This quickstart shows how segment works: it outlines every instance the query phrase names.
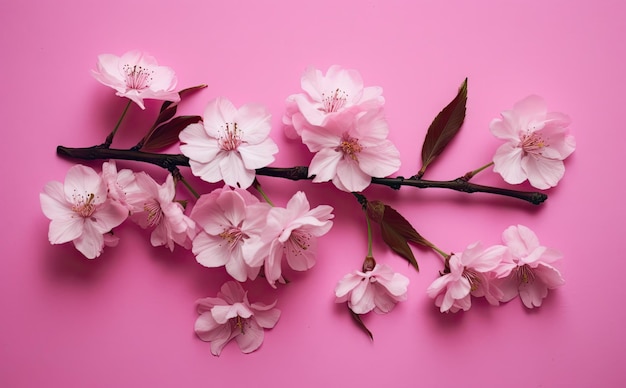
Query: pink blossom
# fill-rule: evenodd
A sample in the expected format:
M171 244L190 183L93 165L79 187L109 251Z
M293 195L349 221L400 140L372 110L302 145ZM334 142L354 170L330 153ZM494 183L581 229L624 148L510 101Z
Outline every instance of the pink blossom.
M338 283L335 289L336 303L348 302L348 306L355 314L364 314L373 310L377 313L382 314L387 313L393 309L398 302L406 300L409 279L401 274L395 273L391 267L385 264L376 264L372 270L363 272L357 270L343 277Z
M547 295L549 289L553 289L565 283L560 273L552 264L563 256L557 251L540 245L536 234L528 228L522 225L508 227L503 233L503 240L508 248L508 253L498 269L499 277L503 278L498 283L504 294L503 301L509 301L519 294L524 305L528 308L538 307L542 305L542 301Z
M400 165L400 155L396 147L387 139L388 131L388 126L381 109L336 120L329 120L325 128L314 126L307 126L302 131L302 140L308 146L309 150L315 153L309 167L310 176L315 175L313 182L323 182L332 180L336 187L344 191L359 192L369 186L372 177L385 177L397 171Z
M248 279L255 279L259 272L261 264L254 266L248 265L244 258L244 248L249 242L251 238L259 234L265 227L266 217L270 207L267 203L260 203L258 199L244 189L236 189L232 190L227 186L222 189L217 189L200 197L191 212L191 216L197 223L201 230L194 239L192 250L199 264L208 267L219 267L224 266L227 272L235 279L242 282Z
M276 301L269 305L261 303L250 303L246 292L238 282L230 281L224 284L216 298L209 297L196 301L199 315L195 324L195 332L201 340L211 342L211 351L213 355L219 356L223 348L231 339L235 338L242 352L249 353L259 349L264 339L264 329L269 329L274 327L280 316L280 310L275 308Z
M287 125L286 132L287 136L294 138L300 135L305 124L316 126L325 127L329 119L335 118L344 114L354 115L356 113L378 108L384 104L381 87L364 87L361 76L356 70L344 69L337 65L332 65L324 76L320 70L308 68L301 79L301 87L305 93L295 94L288 97L287 102L286 113L282 122Z
M501 112L502 119L494 119L490 125L491 132L498 138L507 141L498 148L494 157L494 171L500 173L506 182L513 184L519 184L528 179L531 185L540 189L546 189L556 186L564 174L565 169L563 161L575 150L575 138L568 133L569 117L561 113L555 112L548 112L544 100L538 96L530 96L515 104L512 110Z
M107 197L107 186L98 173L91 168L81 165L75 165L69 169L64 183L52 181L46 184L44 192L40 194L40 201L43 213L51 220L48 237L51 244L60 244L72 241L75 247L84 255L91 260L101 254L104 245L111 246L117 244L117 237L110 235L111 230L122 223L128 217L128 210L121 204L112 200Z
M134 172L128 169L123 169L118 172L115 160L109 160L111 161L104 162L102 168L102 177L107 187L108 197L124 206L130 211L134 209L133 203L136 199L137 196L141 195L140 189L137 185Z
M176 102L180 101L180 96L175 90L177 83L177 79L173 70L168 67L158 65L155 58L144 53L132 51L126 53L120 57L110 54L103 54L98 57L97 70L92 71L93 76L101 83L116 90L116 95L128 98L138 104L141 108L145 109L143 99L150 99L164 100Z
M190 125L180 133L179 138L184 144L180 148L183 154L190 158L190 166L193 174L200 177L204 180L212 183L222 181L232 187L247 188L251 185L255 177L255 169L265 167L274 161L273 155L278 152L278 148L269 136L270 128L270 114L263 106L251 104L245 105L238 109L228 100L224 98L217 98L209 103L204 112L203 122Z
M498 305L503 293L495 285L493 281L495 274L493 270L497 268L506 252L506 247L498 245L485 249L477 242L470 245L461 253L455 253L448 260L449 271L435 280L427 289L427 293L431 298L435 298L435 304L439 307L441 312L455 312L461 310L467 311L471 306L471 296L479 297L484 296L491 305Z
M136 181L138 186L145 195L135 203L135 209L131 218L143 228L153 228L151 235L151 246L167 246L172 252L175 243L187 249L191 248L191 242L195 234L195 222L184 214L183 206L174 200L176 192L174 180L169 173L164 184L160 185L146 173L136 173Z
M327 205L321 205L311 209L305 194L297 191L288 202L286 208L272 207L264 220L261 234L251 238L250 244L244 247L244 258L248 264L254 267L264 266L265 276L270 285L275 286L275 282L282 277L282 258L285 257L290 268L297 271L304 271L310 269L315 263L315 258L317 251L317 238L327 233L332 226L333 208Z

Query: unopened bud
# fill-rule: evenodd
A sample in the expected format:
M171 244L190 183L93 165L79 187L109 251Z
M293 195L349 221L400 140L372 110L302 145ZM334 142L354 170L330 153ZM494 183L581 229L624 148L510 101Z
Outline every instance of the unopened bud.
M375 259L371 256L367 256L364 261L363 263L362 270L364 272L369 272L373 270L376 265L376 263Z

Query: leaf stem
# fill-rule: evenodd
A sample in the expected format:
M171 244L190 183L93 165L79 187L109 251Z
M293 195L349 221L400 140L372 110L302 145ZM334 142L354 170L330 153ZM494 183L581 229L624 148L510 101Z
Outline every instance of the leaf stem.
M493 161L479 168L472 171L466 173L461 179L463 179L467 181L471 180L475 175L488 168L493 165L494 165L494 162Z
M451 256L440 249L434 245L430 244L431 249L432 249L441 256L445 263L448 261Z
M373 243L371 223L370 218L367 213L365 211L365 215L367 226L368 250L367 257L373 257L373 248L372 250Z
M114 128L111 132L107 137L105 141L101 146L101 147L105 148L109 148L122 122L132 103L132 100L129 99L119 119Z
M183 183L183 184L187 189L194 197L196 199L200 198L200 196L196 190L188 183L182 175L177 167L173 167L169 169L175 180Z
M261 185L257 179L255 178L254 182L253 183L254 188L256 189L266 202L267 203L271 206L274 207L274 205L262 188Z
M546 193L521 191L495 187L473 184L461 178L445 181L422 180L414 177L409 179L401 177L393 178L372 178L372 184L387 186L396 190L403 186L410 186L420 188L443 188L468 193L480 192L516 198L538 205L545 201L547 197ZM104 148L98 146L83 148L73 148L57 146L57 155L84 160L104 160L109 159L130 160L154 164L169 170L177 166L189 166L189 159L181 154L163 154L146 152L134 150L128 150ZM314 176L309 176L307 166L296 166L287 168L264 167L256 170L257 175L269 176L292 180L312 180Z
M200 198L200 196L196 190L183 178L180 179L180 180L187 189L196 199Z

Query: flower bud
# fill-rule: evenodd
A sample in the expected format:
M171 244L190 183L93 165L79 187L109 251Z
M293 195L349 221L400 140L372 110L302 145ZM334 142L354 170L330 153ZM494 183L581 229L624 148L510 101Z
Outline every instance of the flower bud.
M376 265L376 263L375 259L371 256L367 256L364 261L363 263L362 270L364 272L368 272L373 270Z

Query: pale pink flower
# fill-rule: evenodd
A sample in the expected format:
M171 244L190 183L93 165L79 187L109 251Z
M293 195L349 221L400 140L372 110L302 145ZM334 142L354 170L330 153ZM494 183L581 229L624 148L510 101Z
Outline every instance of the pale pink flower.
M172 252L175 243L187 249L191 248L191 242L195 234L195 222L184 214L183 206L174 200L176 192L174 178L169 173L164 183L160 185L146 173L136 173L136 182L138 186L145 195L134 203L135 209L131 217L136 222L144 229L152 228L151 241L152 246L167 246Z
M264 329L269 329L274 327L280 316L280 310L275 308L276 301L269 305L261 303L250 303L246 292L238 282L230 281L224 284L216 298L208 297L197 301L197 310L200 315L195 322L195 332L201 340L211 342L211 351L213 355L219 356L223 348L231 339L235 338L242 352L249 353L258 349L262 344L264 337Z
M493 120L490 124L491 134L507 142L498 148L494 157L494 171L501 174L505 181L512 184L518 184L528 179L531 185L540 189L546 189L556 186L564 174L565 169L563 161L575 150L575 138L568 133L569 117L561 113L555 112L548 112L544 100L538 96L530 96L515 104L512 110L501 112L502 118Z
M287 125L286 130L287 137L295 138L300 135L305 123L316 126L325 127L328 120L347 113L352 115L356 113L378 108L384 104L381 87L364 87L361 76L356 70L344 69L337 65L332 65L324 76L320 70L308 68L301 78L301 87L305 93L295 94L288 97L286 111L282 122Z
M317 238L327 233L332 226L333 208L327 205L319 205L312 210L304 192L296 192L288 202L286 208L272 207L267 214L261 234L251 239L250 244L244 247L244 258L248 264L254 267L264 266L265 276L269 284L273 286L282 277L282 260L284 256L290 268L297 271L305 271L314 266L317 249Z
M315 153L309 167L310 176L315 175L313 182L323 182L332 180L336 187L342 190L352 192L360 192L370 185L372 177L385 177L397 171L400 165L400 157L399 152L392 142L387 139L388 131L388 126L381 109L359 114L354 117L328 121L326 128L311 126L305 127L302 132L302 140L308 146L309 150Z
M68 170L64 183L54 181L46 184L44 192L40 194L40 200L43 213L51 220L48 237L51 244L60 244L72 241L75 247L84 255L91 260L101 254L104 245L111 246L117 244L117 237L110 235L111 230L122 223L128 217L128 210L121 204L112 200L107 197L107 186L98 173L91 168L81 165L75 165Z
M190 166L193 174L211 183L222 181L232 187L247 188L253 183L255 176L255 169L265 167L274 161L274 156L278 151L278 147L269 136L270 130L270 115L265 107L253 104L245 105L238 109L228 100L224 98L217 98L209 103L204 111L203 122L190 125L180 133L179 138L183 144L180 148L182 153L190 159Z
M265 203L260 203L258 199L244 189L231 190L227 185L222 189L217 189L200 197L192 210L191 215L201 229L198 235L194 238L192 250L198 262L207 267L219 267L224 266L227 272L235 279L242 282L248 279L255 279L259 273L260 265L254 266L248 265L244 258L244 246L249 243L250 239L260 233L265 227L265 222L270 206Z
M509 301L519 294L524 305L528 308L538 307L542 305L542 301L547 295L549 289L553 289L565 283L559 271L552 264L562 257L561 253L553 249L541 246L535 232L522 225L508 227L503 233L503 240L508 248L508 253L498 269L498 275L502 278L498 284L504 293L503 301Z
M127 169L123 169L118 172L115 160L109 160L111 161L104 162L102 168L102 177L107 186L108 197L126 207L130 211L134 210L133 202L136 201L136 197L140 194L140 190L136 182L134 171Z
M181 99L176 89L177 79L173 70L165 66L159 66L155 58L144 53L136 51L126 53L120 57L110 54L103 54L98 57L97 70L92 71L93 76L101 83L116 90L116 95L128 98L138 104L142 109L146 109L142 100L149 99L164 100L177 102Z
M409 279L401 274L394 272L392 268L385 264L375 264L372 270L366 271L361 271L357 270L344 276L338 283L335 289L336 303L348 302L348 306L355 314L365 314L373 310L377 313L382 314L387 313L393 309L398 302L406 300Z
M471 306L471 296L479 297L484 296L491 305L498 305L502 297L502 293L495 285L493 281L495 274L493 270L497 268L506 252L506 247L498 245L485 249L477 242L470 245L461 253L455 253L448 260L449 271L435 280L427 289L428 296L435 299L435 304L439 307L441 312L455 312L461 310L467 311Z

